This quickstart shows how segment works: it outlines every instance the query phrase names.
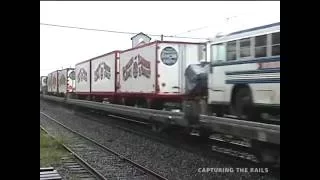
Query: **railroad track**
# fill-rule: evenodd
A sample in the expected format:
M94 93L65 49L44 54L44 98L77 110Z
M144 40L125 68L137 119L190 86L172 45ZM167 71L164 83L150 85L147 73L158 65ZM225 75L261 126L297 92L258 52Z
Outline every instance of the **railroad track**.
M157 179L166 180L166 178L157 173L152 170L145 167L125 157L125 155L120 154L111 149L84 135L71 129L43 112L39 114L50 120L50 121L66 130L68 134L68 139L69 145L65 145L68 149L78 156L86 165L91 167L87 169L92 169L101 175L98 179L117 179L121 178L132 179ZM95 161L102 160L108 164L103 167L92 167L95 165L85 161L83 157L82 159L79 154L85 154L82 156L95 156ZM108 173L103 174L101 171Z
M151 123L144 122L138 121L125 117L118 116L112 115L107 115L108 119L102 119L104 116L103 115L94 113L89 111L90 112L76 112L78 116L117 128L121 130L141 136L146 137L171 146L176 148L180 148L193 153L200 154L206 158L210 157L211 158L220 159L231 164L236 164L240 167L244 167L263 168L268 167L272 175L278 176L280 172L280 168L272 165L260 163L256 156L253 154L255 153L247 142L224 137L219 134L214 135L207 139L202 138L193 136L186 137L185 134L178 134L173 131L170 131L174 134L161 134L151 131L152 130L145 127L147 126L151 126ZM181 139L175 139L175 137L185 137ZM120 119L126 121L119 121Z
M81 180L81 179L92 180L97 179L102 180L106 180L106 178L94 168L89 164L82 158L76 153L63 143L60 143L64 149L65 149L70 153L72 154L74 158L70 157L62 157L62 163L71 173L74 176ZM55 139L56 139L56 137L50 134L44 127L40 125L40 128L47 134L51 137Z
M113 115L107 115L109 119L101 119L105 116L91 112L85 112L76 112L77 116L78 116L114 127L127 132L135 134L140 136L149 138L165 144L168 144L176 148L181 148L193 153L201 154L205 157L210 157L216 158L217 152L219 157L220 155L226 156L233 161L243 161L243 165L257 166L259 162L249 149L251 148L243 144L221 138L213 137L209 139L205 139L198 137L193 136L189 136L189 137L182 133L180 134L174 130L170 132L160 133L153 132L151 129L151 123L141 122L133 120L129 118L122 117ZM126 121L119 121L120 119Z

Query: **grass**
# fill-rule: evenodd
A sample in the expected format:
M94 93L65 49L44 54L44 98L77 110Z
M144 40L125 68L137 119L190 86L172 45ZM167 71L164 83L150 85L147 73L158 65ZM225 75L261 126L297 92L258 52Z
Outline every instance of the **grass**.
M50 136L40 129L40 167L53 167L58 164L60 163L62 157L66 157L71 155L58 143L60 143L64 141L61 139L56 140L50 137Z

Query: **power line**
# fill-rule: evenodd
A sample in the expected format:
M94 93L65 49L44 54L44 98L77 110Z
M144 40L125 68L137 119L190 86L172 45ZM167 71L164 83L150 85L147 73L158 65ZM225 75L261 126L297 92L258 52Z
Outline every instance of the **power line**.
M59 68L49 68L47 69L40 69L40 71L46 71L55 70L59 69ZM66 68L74 66L70 64L68 65L64 65L62 66L60 65L60 69Z
M133 35L137 33L128 32L118 31L108 30L98 29L88 28L78 27L72 26L58 25L54 24L40 23L40 25L51 26L64 28L68 28L79 29L84 30L99 31L114 33L127 34L131 34Z
M207 28L210 26L205 26L203 27L198 28L194 29L191 29L187 31L180 33L179 33L173 36L176 36L182 34L189 33L193 31L196 31Z
M195 31L197 31L208 28L213 26L214 25L210 25L206 26L193 29L188 30L184 32L176 34L177 35L173 35L176 36L182 34L189 33ZM226 23L230 23L228 22L234 18L236 18L239 16L228 16L230 17L226 17L225 20Z
M88 28L72 26L60 25L55 24L41 23L40 21L40 25L56 27L63 28L79 29L82 30L96 31L105 32L114 33L123 34L127 34L134 35L139 33L133 32L118 31L112 30L98 29L92 28ZM209 38L192 37L185 37L179 36L167 35L151 34L147 34L145 35L152 36L156 36L161 37L161 36L165 37L176 38L193 39L206 40Z

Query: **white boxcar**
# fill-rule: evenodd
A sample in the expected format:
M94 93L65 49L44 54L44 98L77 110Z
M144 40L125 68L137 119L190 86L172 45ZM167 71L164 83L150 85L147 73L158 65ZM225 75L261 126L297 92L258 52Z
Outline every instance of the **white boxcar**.
M75 86L75 73L74 68L68 68L61 70L58 74L59 78L57 79L59 79L58 84L59 82L59 93L67 94L68 93L74 92Z
M185 78L184 73L189 64L196 64L205 59L205 44L201 43L180 42L162 41L156 41L154 42L123 51L120 54L120 61L119 65L120 77L120 87L118 90L119 93L149 93L161 95L180 95L185 93Z
M54 95L55 94L59 93L58 84L58 76L59 70L58 70L56 71L55 71L51 73L52 77L51 91Z
M75 82L76 94L89 94L91 90L90 89L90 73L91 65L90 61L92 60L88 60L80 63L76 64L75 69L76 80Z
M52 91L52 73L49 73L47 77L47 89L48 93L51 93Z
M51 73L48 74L48 92L52 94L54 94L58 93L58 80L57 82L58 76L58 72L60 70L58 70L56 71L55 71Z
M117 70L117 65L116 61L118 60L119 55L119 51L115 51L108 53L95 58L91 60L91 94L96 95L102 95L106 94L115 93L116 89L116 76L118 71Z
M46 91L45 90L45 89L47 85L47 76L41 76L40 79L40 92Z

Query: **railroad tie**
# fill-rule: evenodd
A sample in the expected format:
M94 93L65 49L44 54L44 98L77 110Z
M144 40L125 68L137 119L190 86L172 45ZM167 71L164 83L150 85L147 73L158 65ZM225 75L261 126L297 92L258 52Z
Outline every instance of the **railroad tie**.
M46 168L40 168L40 180L60 180L62 179L59 173L55 170L54 169L53 167L48 167Z

